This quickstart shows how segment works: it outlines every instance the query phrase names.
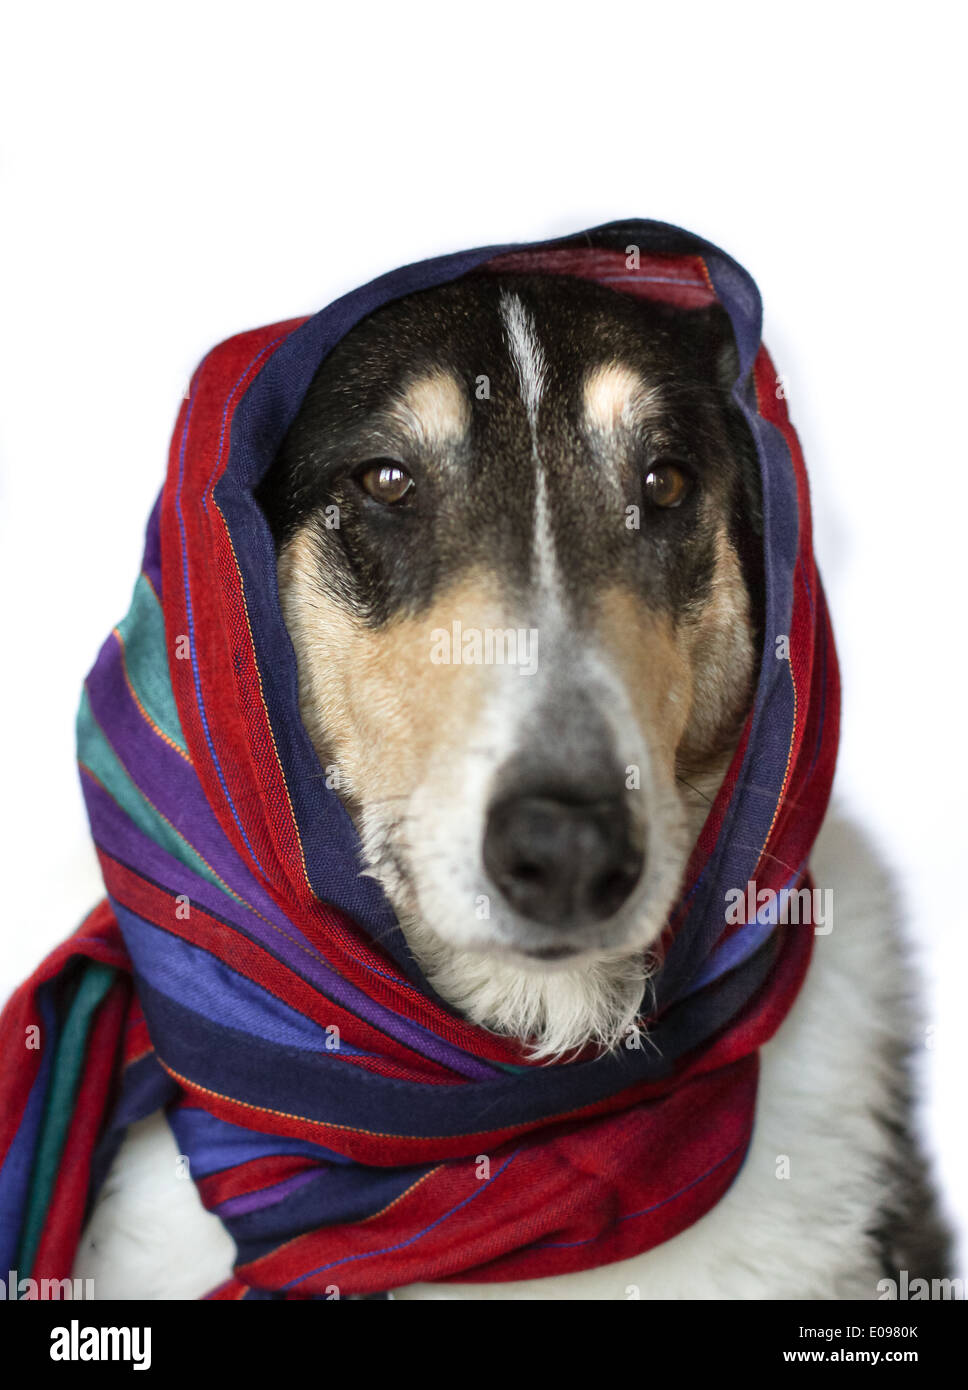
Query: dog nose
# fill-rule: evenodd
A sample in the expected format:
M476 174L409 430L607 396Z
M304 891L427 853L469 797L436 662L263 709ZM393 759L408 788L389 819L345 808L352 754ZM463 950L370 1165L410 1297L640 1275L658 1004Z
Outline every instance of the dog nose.
M544 925L575 928L606 920L625 902L640 878L644 860L643 850L633 843L631 818L622 798L593 801L567 801L549 794L506 797L493 805L487 819L483 850L484 864L492 881L518 913Z

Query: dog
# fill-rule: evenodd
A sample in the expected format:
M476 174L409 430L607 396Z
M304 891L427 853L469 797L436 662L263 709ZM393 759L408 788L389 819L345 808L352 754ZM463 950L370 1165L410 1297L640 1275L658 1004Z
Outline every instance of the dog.
M637 1029L641 1000L659 963L655 949L702 825L735 751L753 699L764 612L763 521L756 446L729 392L740 368L727 314L718 306L686 311L562 275L480 273L388 303L356 326L325 359L257 496L276 544L280 602L297 660L301 716L427 981L447 1003L477 1025L527 1041L536 1060L552 1061L590 1043L615 1049ZM632 1260L553 1278L506 1284L414 1285L392 1291L401 1298L876 1298L883 1278L944 1275L948 1239L916 1140L909 1054L919 1029L907 953L893 913L892 887L862 837L832 811L813 854L814 878L837 902L837 929L818 939L804 988L778 1034L763 1048L754 1140L739 1175L716 1207L676 1237ZM233 1243L188 1183L174 1181L175 1148L162 1116L132 1126L87 1225L74 1269L105 1297L195 1298L229 1275Z

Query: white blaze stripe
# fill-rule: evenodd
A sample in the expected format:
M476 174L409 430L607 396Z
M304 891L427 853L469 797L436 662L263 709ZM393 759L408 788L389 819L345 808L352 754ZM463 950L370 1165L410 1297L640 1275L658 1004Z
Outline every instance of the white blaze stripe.
M521 394L528 416L536 446L535 434L539 404L545 381L546 363L542 348L538 340L533 319L517 296L504 292L501 297L501 312L505 323L510 352L518 377Z
M546 479L539 452L537 426L538 414L547 371L546 359L537 335L533 318L517 296L506 292L501 295L500 307L512 360L518 379L521 397L525 407L531 429L536 488L534 548L539 584L545 591L557 588L555 553Z
M536 469L536 495L534 548L537 561L538 581L541 588L546 591L554 591L557 585L556 558L544 469L541 465L535 449Z

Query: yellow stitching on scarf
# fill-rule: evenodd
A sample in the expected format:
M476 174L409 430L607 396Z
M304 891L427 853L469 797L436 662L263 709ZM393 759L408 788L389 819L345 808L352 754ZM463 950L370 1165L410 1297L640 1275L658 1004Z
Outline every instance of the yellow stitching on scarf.
M319 1120L243 1101L210 1089L178 1073L163 1060L156 1051L157 1060L168 1074L185 1086L235 1106L265 1114L348 1133L354 1133L373 1137L397 1139L407 1141L425 1142L472 1138L493 1133L489 1130L467 1131L454 1135L410 1135L368 1130L325 1120ZM589 1107L580 1105L572 1110L557 1113L542 1120L540 1124L552 1124L579 1114ZM508 1126L512 1130L518 1127Z
M402 1193L385 1207L355 1224L364 1225L387 1213L425 1181L444 1168L445 1164L439 1164L414 1182ZM316 1235L317 1231L304 1231L290 1238L264 1255L257 1258L238 1268L255 1270L261 1262L268 1258L275 1257L288 1248L309 1236Z
M115 627L111 630L119 643L121 654L123 674L129 691L143 717L150 727L162 740L182 757L189 765L193 766L190 755L159 727L146 710L137 694L129 675L126 660L126 653L124 640L119 628Z
M704 277L709 288L717 299L718 297L704 257L700 256L698 258Z
M402 1201L424 1182L435 1174L443 1169L445 1165L439 1164L414 1182L395 1199L382 1209L373 1213L358 1224L366 1224L386 1214Z
M159 595L150 577L145 570L142 569L140 576L144 578L159 605L163 612L163 606Z

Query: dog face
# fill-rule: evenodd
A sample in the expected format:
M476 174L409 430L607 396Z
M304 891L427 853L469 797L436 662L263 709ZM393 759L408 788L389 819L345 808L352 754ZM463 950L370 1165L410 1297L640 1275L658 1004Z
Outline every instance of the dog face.
M756 450L728 395L738 364L723 310L677 311L567 277L480 275L391 303L358 325L324 361L258 495L277 541L281 605L297 653L302 719L361 833L370 870L382 881L431 984L476 1021L532 1037L549 1054L597 1037L612 1044L640 1002L648 948L662 929L711 794L729 759L751 699L762 574Z

